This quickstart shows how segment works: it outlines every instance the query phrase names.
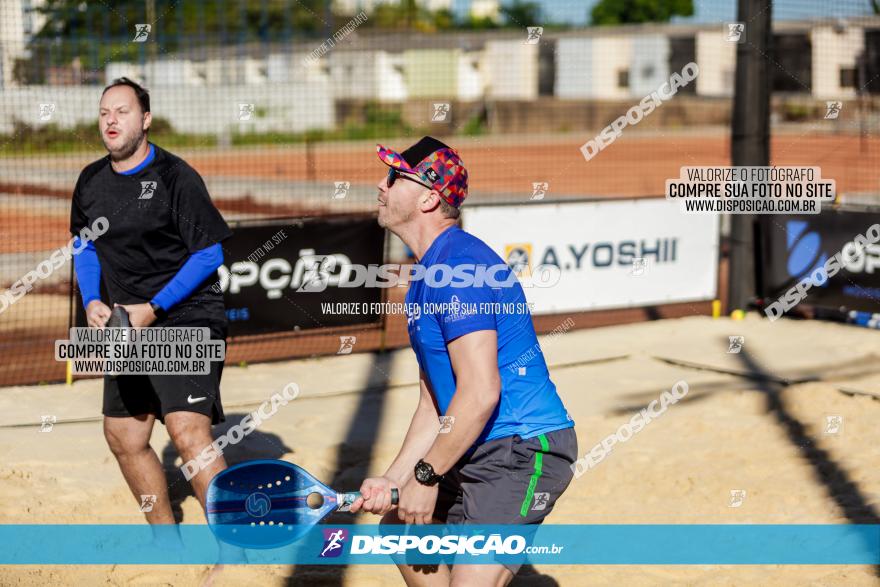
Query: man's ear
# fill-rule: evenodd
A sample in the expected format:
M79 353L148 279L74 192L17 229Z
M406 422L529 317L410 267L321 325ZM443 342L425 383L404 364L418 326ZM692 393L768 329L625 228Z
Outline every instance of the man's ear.
M421 201L421 208L423 212L430 212L434 210L440 206L441 197L437 191L431 190L430 192L426 191L426 194Z
M143 117L143 121L142 130L146 132L149 128L151 124L152 119L151 112L145 112Z

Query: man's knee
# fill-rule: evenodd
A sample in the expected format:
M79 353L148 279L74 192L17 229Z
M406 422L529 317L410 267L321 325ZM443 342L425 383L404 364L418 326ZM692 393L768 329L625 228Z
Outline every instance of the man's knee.
M193 414L182 412L168 414L165 419L166 429L178 452L184 460L194 457L214 441L211 433L210 420L206 417L194 418L190 416L202 416L198 414Z
M145 423L138 421L125 422L121 421L109 421L105 418L104 431L105 439L112 453L117 457L135 456L151 449L149 442L150 435L148 430L144 429Z

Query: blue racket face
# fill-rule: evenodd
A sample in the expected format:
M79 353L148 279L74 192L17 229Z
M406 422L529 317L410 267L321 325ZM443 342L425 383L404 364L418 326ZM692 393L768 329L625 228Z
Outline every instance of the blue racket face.
M207 517L209 525L219 540L246 548L277 548L294 542L337 507L337 494L298 466L281 460L256 460L239 464L224 470L211 481L207 494Z

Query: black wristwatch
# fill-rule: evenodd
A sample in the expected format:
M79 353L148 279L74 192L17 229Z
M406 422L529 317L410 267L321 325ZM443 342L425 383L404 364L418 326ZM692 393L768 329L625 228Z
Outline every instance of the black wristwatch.
M420 484L428 486L433 486L443 479L443 475L437 475L431 465L423 460L420 459L414 468L414 474L415 478Z
M163 319L167 316L167 312L159 305L152 301L148 303L152 309L157 320Z

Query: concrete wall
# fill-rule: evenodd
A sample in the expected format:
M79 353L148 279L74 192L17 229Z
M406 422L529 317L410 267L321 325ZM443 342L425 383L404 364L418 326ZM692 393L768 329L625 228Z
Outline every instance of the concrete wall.
M561 132L573 132L582 133L582 143L596 135L601 129L623 114L636 103L632 97L612 101L588 100L561 100L550 98L542 98L537 101L501 101L490 104L489 128L492 133L533 134ZM679 95L656 109L638 125L636 133L655 128L674 127L679 128L704 125L729 126L732 100L711 100Z

